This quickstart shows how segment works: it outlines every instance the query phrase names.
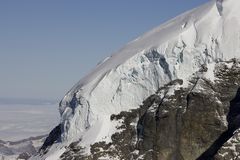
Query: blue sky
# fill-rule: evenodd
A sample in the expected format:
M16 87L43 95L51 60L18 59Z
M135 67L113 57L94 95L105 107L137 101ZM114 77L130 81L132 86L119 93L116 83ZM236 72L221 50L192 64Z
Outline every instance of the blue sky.
M209 1L210 0L120 0L118 1L108 0L11 0L0 0L0 97L52 99L61 99L68 90L100 61L105 57L118 50L125 44L147 31L172 18L183 12Z

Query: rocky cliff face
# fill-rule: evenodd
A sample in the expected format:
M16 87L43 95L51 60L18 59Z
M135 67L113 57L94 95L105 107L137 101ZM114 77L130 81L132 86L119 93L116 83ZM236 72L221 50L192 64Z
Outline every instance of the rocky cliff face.
M64 97L60 104L61 121L59 126L53 130L42 148L42 159L46 158L53 159L70 159L74 158L83 159L155 159L163 160L178 159L182 160L224 158L233 159L238 155L237 132L239 119L238 110L239 62L236 58L240 58L240 18L239 14L240 0L213 0L206 4L183 14L158 27L129 43L117 53L106 59L101 63L89 74L75 85Z
M66 159L77 158L94 160L101 159L121 159L170 160L174 159L185 160L192 160L196 159L203 160L226 160L224 159L233 160L239 156L239 133L238 129L240 126L239 120L240 112L240 100L239 98L240 94L239 90L240 84L240 65L238 61L234 60L227 62L217 62L214 74L216 78L214 82L197 75L203 75L209 68L201 69L199 72L192 76L191 83L188 87L181 87L182 79L175 80L162 87L154 94L147 98L139 108L126 112L122 112L116 115L111 115L111 121L119 121L122 123L117 127L119 131L111 136L112 142L108 143L103 141L91 145L91 155L87 156L82 153L81 141L71 144L61 158Z

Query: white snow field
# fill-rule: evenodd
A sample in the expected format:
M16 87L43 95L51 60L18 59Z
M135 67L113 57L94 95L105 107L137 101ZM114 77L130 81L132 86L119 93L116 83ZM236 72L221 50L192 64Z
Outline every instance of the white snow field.
M96 66L94 70L76 84L64 97L60 105L61 122L63 127L62 139L63 143L58 145L54 145L51 150L46 156L52 155L56 156L55 151L59 152L58 148L62 145L66 145L82 138L81 145L86 147L86 153L89 153L89 146L98 141L111 136L109 133L113 133L115 128L114 124L110 120L110 115L137 108L145 98L154 93L160 87L172 80L177 79L184 79L184 85L188 85L188 80L191 75L197 71L202 65L206 65L210 70L205 76L211 80L214 80L213 67L215 63L220 60L227 60L240 57L240 0L211 0L210 2L197 8L187 12L144 34L144 35L129 43L119 51Z
M59 116L57 104L45 104L39 105L7 104L0 104L0 140L9 141L15 141L25 139L31 137L42 135L45 135L49 133L53 127L59 124Z

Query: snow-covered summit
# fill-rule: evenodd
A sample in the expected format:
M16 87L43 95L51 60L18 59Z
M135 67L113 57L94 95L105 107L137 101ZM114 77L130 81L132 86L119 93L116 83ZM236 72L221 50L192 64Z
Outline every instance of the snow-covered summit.
M213 0L206 4L183 14L148 32L128 44L119 51L106 59L101 63L89 74L78 82L65 96L60 104L60 108L62 131L62 140L66 143L81 139L81 145L87 148L91 144L98 141L110 141L110 135L115 132L115 127L118 123L114 124L110 121L110 115L136 108L137 108L145 98L154 93L163 85L175 79L184 79L183 85L188 85L188 78L197 71L204 65L211 69L215 62L240 57L240 0ZM205 76L211 80L215 79L212 74L208 72Z

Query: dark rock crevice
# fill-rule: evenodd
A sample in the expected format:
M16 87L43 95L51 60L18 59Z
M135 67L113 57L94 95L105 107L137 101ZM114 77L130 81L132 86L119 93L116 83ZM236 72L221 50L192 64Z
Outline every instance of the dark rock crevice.
M186 109L188 109L190 104L190 99L192 98L190 98L194 89L197 85L200 78L198 78L194 81L196 82L193 82L193 86L192 87L189 91L186 97L186 100L187 104Z
M137 142L136 146L138 149L142 148L142 142L144 138L144 132L145 122L146 124L145 120L147 116L147 114L149 107L151 107L159 98L158 96L154 95L151 96L144 101L140 111L139 116L140 117L137 123ZM143 112L142 116L141 113L141 112Z
M164 101L164 100L166 97L167 91L165 91L163 97L161 99L155 112L155 132L154 139L155 141L153 143L153 149L152 160L156 160L158 159L157 155L158 149L158 145L157 143L158 139L159 127L158 127L160 124L161 119L167 118L166 117L166 115L161 115L160 110Z
M233 135L234 131L233 129L228 129L227 131L223 132L220 136L206 151L198 158L196 159L199 160L213 160L215 155L217 154L218 150L222 147L224 143L228 141Z
M240 88L238 88L238 90L234 99L230 101L230 105L229 112L227 116L228 125L228 129L220 135L220 137L196 160L213 160L219 149L233 136L235 131L240 128Z
M54 128L49 134L45 141L44 142L44 143L40 149L39 151L42 155L43 154L47 151L48 148L52 146L55 142L59 142L61 137L61 124L60 124Z
M90 105L88 101L87 102L88 106L87 117L87 123L85 127L85 129L88 129L90 126L89 117L90 119Z
M160 116L160 110L162 103L163 103L167 93L166 91L163 96L163 97L158 105L158 106L155 113L155 119L157 123L160 119L160 118L164 118L164 116Z

